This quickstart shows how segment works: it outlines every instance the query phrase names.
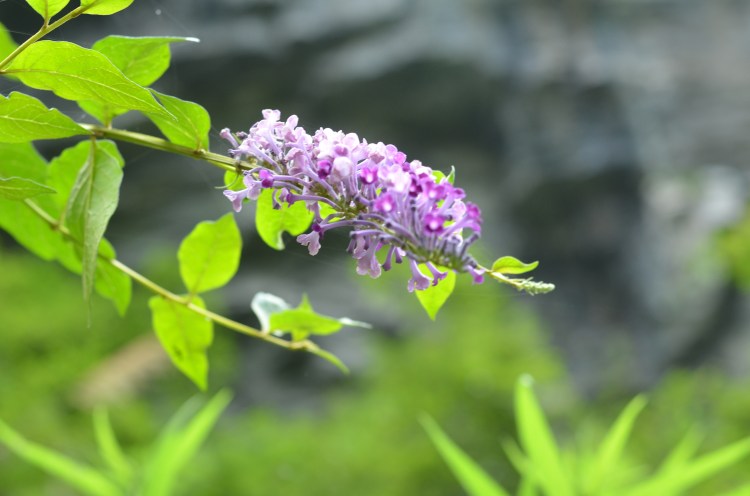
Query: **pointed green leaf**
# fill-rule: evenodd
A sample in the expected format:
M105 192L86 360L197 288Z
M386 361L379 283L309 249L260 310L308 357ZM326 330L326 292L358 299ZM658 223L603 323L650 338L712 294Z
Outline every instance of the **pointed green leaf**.
M303 201L295 202L292 206L283 205L277 209L273 209L272 189L264 189L257 201L256 219L256 227L259 235L264 242L276 250L281 250L285 247L282 237L284 231L296 236L305 232L312 222L313 213L308 211Z
M271 315L269 325L271 330L278 331L291 332L293 340L297 341L306 339L309 335L314 334L325 335L334 333L341 329L343 325L340 321L334 318L317 314L313 309L306 295L304 295L300 304L297 308L279 312Z
M236 224L232 213L228 213L215 222L208 221L200 222L182 242L178 251L179 268L182 279L189 293L194 294L203 292L218 288L224 285L236 274L239 264L242 245L241 236Z
M47 21L62 10L69 2L69 0L26 0L29 5Z
M635 488L632 492L625 493L629 496L653 496L665 494L680 494L750 455L750 438L746 438L704 455L682 465L680 470L671 470L667 472L661 472Z
M90 467L70 459L46 447L26 439L0 420L0 443L4 444L8 449L31 464L64 481L74 487L83 494L95 496L119 496L123 494L116 485L106 477Z
M535 269L540 262L536 261L528 264L510 256L506 256L498 259L494 262L491 269L493 272L497 272L505 274L520 274L528 272Z
M43 194L48 194L55 193L55 190L44 185L28 179L15 177L9 178L0 178L0 196L12 200L21 200L34 197Z
M13 39L8 31L2 23L0 23L0 60L2 60L8 55L16 49L18 45Z
M0 198L0 227L7 232L20 244L37 256L45 260L54 260L63 248L64 244L61 235L40 218L23 202Z
M145 496L161 496L173 493L173 487L178 478L180 471L196 453L230 402L232 394L223 389L213 397L209 402L193 415L194 409L197 404L194 398L185 405L171 420L161 435L158 443L148 460L144 475L144 482L141 494Z
M431 417L425 415L419 420L443 459L466 492L472 496L510 496L507 492L496 482L473 460L445 434L439 426Z
M587 493L594 494L601 492L605 483L610 480L622 464L621 459L625 444L629 437L636 419L647 403L643 396L636 396L626 407L617 419L607 434L600 447L592 467L588 472L585 487Z
M673 471L680 472L698 450L703 437L696 429L690 430L672 450L659 468L659 473L667 473Z
M45 183L47 164L43 157L39 154L31 143L24 143L8 144L0 142L0 177L6 178L15 177L22 177L30 179L40 183Z
M123 486L128 486L131 480L133 471L131 466L122 450L110 423L108 414L105 408L99 407L94 410L93 417L94 430L99 450L100 455L109 468Z
M98 250L110 217L116 209L119 197L119 189L122 178L122 170L117 156L112 155L107 148L101 147L93 140L89 145L88 155L85 163L78 173L66 207L66 224L74 238L81 241L82 274L84 297L87 301L94 287Z
M61 235L41 219L22 202L0 198L0 227L6 231L27 249L44 260L51 260L55 258L62 244ZM6 144L0 142L0 178L6 178L22 176L41 184L45 182L46 168L46 163L30 143ZM44 200L51 202L51 198L56 195L38 197L39 201Z
M259 321L262 331L266 332L271 331L270 320L271 315L290 309L291 307L286 301L275 295L263 292L258 292L253 298L251 304L251 308L257 317Z
M125 9L134 1L132 0L81 0L81 6L86 8L83 14L96 15L110 15Z
M574 494L556 442L542 410L533 392L532 384L533 380L528 376L522 376L517 382L515 390L515 402L516 418L520 443L531 462L535 467L540 477L539 484L547 494L552 495L570 496Z
M149 302L152 313L153 326L159 340L174 364L181 371L202 390L206 390L208 369L207 349L211 345L213 337L213 326L211 321L190 310L186 306L154 295ZM205 308L204 301L195 295L191 301L198 307Z
M447 300L455 288L456 278L455 272L451 270L445 269L439 267L439 270L446 270L448 275L436 285L431 286L424 290L417 290L415 293L420 303L427 313L430 319L434 320L439 310ZM429 274L429 270L424 264L420 264L420 270Z
M192 148L196 150L201 149L208 150L209 146L208 133L211 127L210 118L206 110L198 104L160 93L152 90L162 104L176 119L168 118L154 114L148 114L148 116L170 142Z
M47 176L46 183L58 192L54 197L55 202L59 208L57 213L63 212L80 170L81 170L88 159L91 147L90 141L86 140L65 149L57 156L51 160L47 169ZM97 143L101 145L102 141Z
M113 259L116 257L115 250L106 239L102 239L99 250L100 257L97 260L95 278L95 289L98 294L112 301L120 315L123 316L129 306L132 296L132 281L129 276L113 266L107 261L102 259L101 255L107 259Z
M318 349L309 350L310 352L326 360L330 363L337 367L339 370L345 374L349 374L350 372L349 368L345 364L344 362L332 353L318 348Z
M169 45L176 42L199 42L197 38L175 37L129 37L112 35L99 40L92 45L92 49L103 54L127 77L132 81L144 87L149 86L159 79L169 67L171 55Z
M102 54L93 50L86 49L69 42L40 41L31 45L17 56L8 68L7 73L15 75L25 84L33 88L53 91L59 97L75 101L92 100L125 109L168 115L164 108L156 101L149 91L130 80Z
M0 95L0 141L8 143L17 143L41 139L50 139L67 137L77 135L89 134L87 130L81 127L68 117L55 109L48 109L42 102L37 99L19 92L13 92L7 97Z

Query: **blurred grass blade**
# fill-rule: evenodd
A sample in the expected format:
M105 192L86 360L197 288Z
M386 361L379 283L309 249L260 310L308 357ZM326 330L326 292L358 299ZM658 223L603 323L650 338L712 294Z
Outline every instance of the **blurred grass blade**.
M508 496L507 492L503 489L477 464L448 437L431 417L425 415L419 420L439 452L466 492L472 496Z
M171 494L179 472L189 460L197 451L231 400L231 393L223 389L199 410L200 403L195 398L184 405L170 421L163 432L147 465L143 496L162 496Z
M724 493L717 496L750 496L750 484L746 484L738 488L736 488Z
M605 437L598 452L584 487L587 493L596 494L602 489L602 485L608 481L621 464L621 458L624 447L631 433L635 420L646 405L646 399L642 396L636 396L625 408L619 416Z
M681 470L672 470L666 473L660 473L628 494L628 496L660 496L668 494L678 494L705 480L750 454L750 438L746 438L723 448L714 451L682 465Z
M103 460L109 467L115 475L120 483L125 487L129 486L132 476L132 468L121 448L117 440L111 425L108 414L106 409L101 407L94 410L93 417L94 430L100 454Z
M114 483L105 476L90 467L74 461L50 449L27 440L0 420L0 442L4 444L14 453L28 462L70 484L84 494L96 496L119 496L123 494Z
M539 477L538 483L549 496L572 496L573 492L570 481L563 466L562 460L554 437L533 391L532 385L533 381L530 376L524 375L517 381L515 393L516 418L520 443Z
M517 491L517 496L536 496L538 487L537 481L537 477L534 472L534 468L529 462L528 458L525 456L516 442L511 439L503 443L503 447L509 460L518 473L522 476Z
M694 456L698 449L703 437L699 434L697 430L693 429L688 432L674 449L670 453L660 467L659 472L662 474L675 471L681 471L689 460Z

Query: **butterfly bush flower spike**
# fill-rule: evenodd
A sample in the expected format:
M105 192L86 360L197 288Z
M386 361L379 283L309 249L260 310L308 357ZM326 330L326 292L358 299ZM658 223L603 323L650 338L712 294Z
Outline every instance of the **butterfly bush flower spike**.
M479 207L465 200L465 192L417 160L408 161L406 155L392 144L369 143L354 133L321 129L311 135L299 125L297 116L293 115L283 121L279 110L263 110L263 119L254 124L247 132L232 133L225 128L220 135L231 144L229 154L239 162L247 161L255 165L243 173L244 190L224 192L236 212L240 210L245 199L256 200L263 189L272 189L274 206L303 202L313 214L311 232L297 236L297 241L308 248L310 255L317 255L327 231L342 228L350 229L350 243L347 250L357 261L357 273L375 278L395 264L407 260L412 274L407 286L409 291L428 289L445 277L448 270L471 274L475 282L482 282L488 270L479 265L467 250L480 237L482 220Z

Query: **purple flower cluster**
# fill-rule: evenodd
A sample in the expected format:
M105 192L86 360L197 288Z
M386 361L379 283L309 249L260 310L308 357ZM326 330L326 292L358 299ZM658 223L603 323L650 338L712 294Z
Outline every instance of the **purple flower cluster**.
M362 140L354 133L320 129L311 136L299 124L295 114L282 122L278 110L263 110L263 119L252 126L248 133L232 133L225 128L220 135L231 143L230 155L237 160L253 159L259 166L245 172L243 179L245 189L239 191L225 190L224 194L239 212L245 199L256 200L264 188L273 188L273 203L278 206L303 201L314 216L311 232L297 236L297 241L307 247L311 255L318 254L325 233L333 228L346 227L351 229L348 251L357 261L357 273L375 278L392 267L392 262L400 263L407 258L412 274L408 287L409 291L425 289L436 284L448 274L441 269L471 273L477 283L482 281L484 271L468 253L468 247L478 239L481 229L480 211L476 205L464 201L465 193L441 175L437 176L418 160L407 161L406 156L394 146ZM418 264L424 264L429 274L423 273Z

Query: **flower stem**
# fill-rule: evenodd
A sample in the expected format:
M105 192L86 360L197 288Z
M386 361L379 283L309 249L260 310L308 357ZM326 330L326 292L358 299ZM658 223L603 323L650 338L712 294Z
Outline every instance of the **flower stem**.
M119 141L131 143L150 148L186 156L196 159L207 161L213 165L227 171L249 170L255 167L256 165L246 161L239 162L227 156L214 153L201 149L196 149L172 143L164 139L145 134L123 130L110 128L106 128L88 124L79 123L80 126L91 132L93 136L100 138L110 138Z

